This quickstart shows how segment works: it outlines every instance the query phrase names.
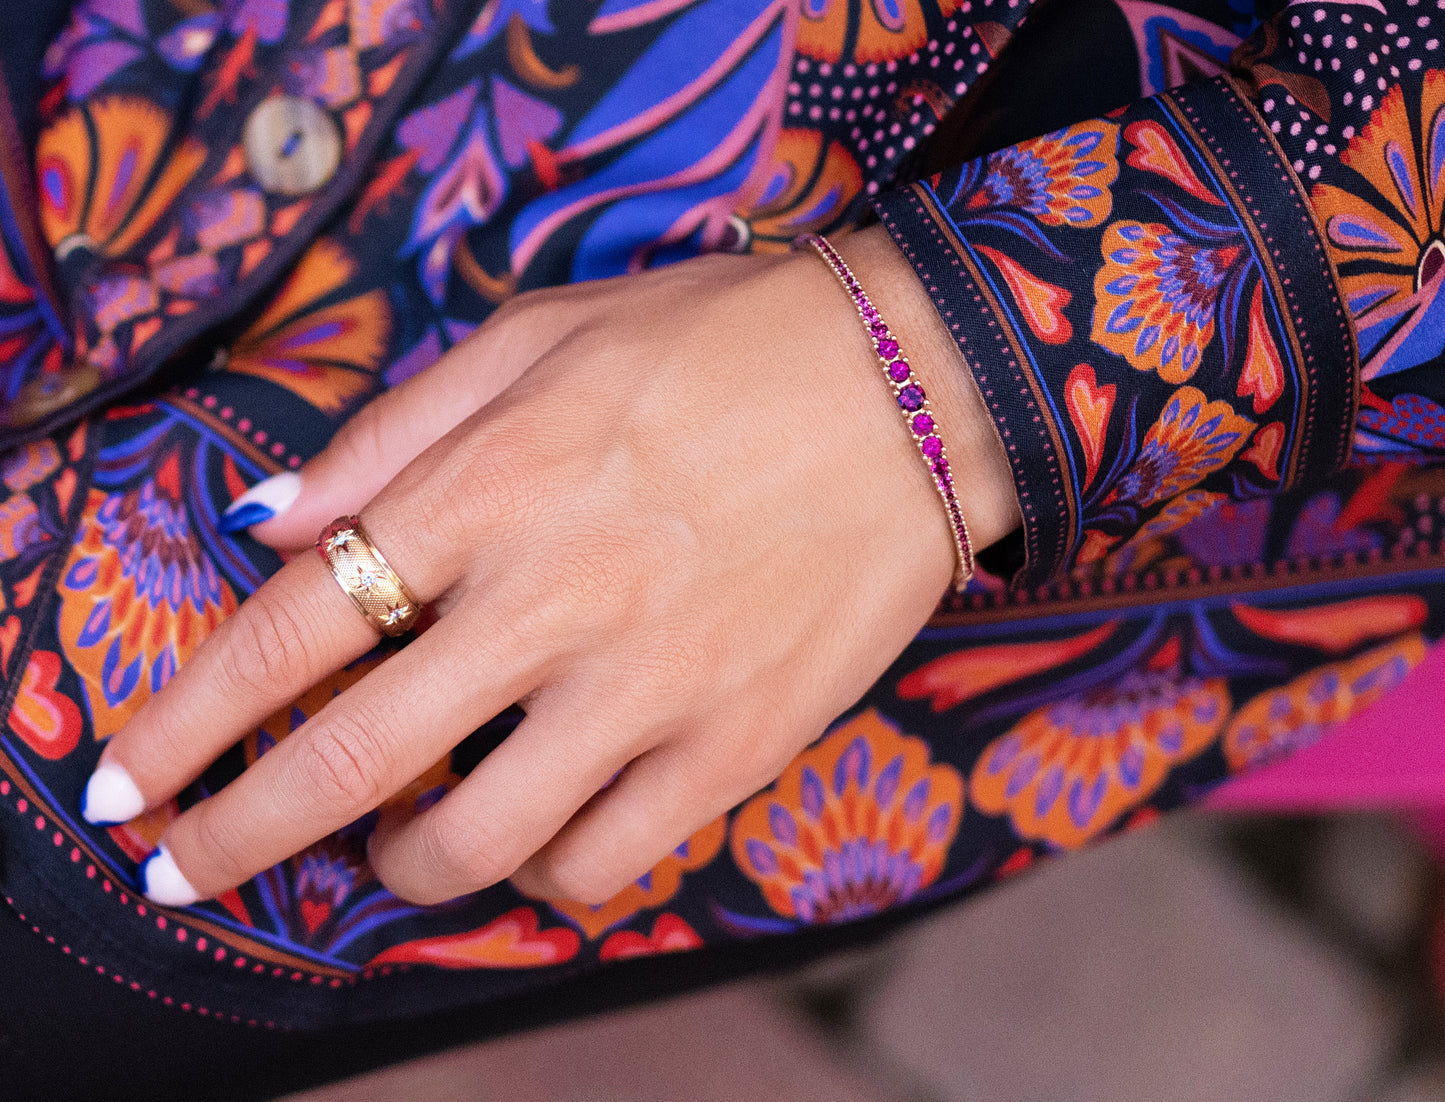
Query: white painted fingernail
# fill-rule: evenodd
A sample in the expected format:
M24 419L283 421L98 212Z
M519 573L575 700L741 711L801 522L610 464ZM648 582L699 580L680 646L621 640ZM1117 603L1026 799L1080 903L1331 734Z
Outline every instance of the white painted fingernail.
M270 477L258 483L233 501L221 516L219 527L224 532L234 532L277 516L284 512L293 504L301 490L301 479L297 473L286 471Z
M151 852L141 866L140 877L144 893L152 902L165 906L178 907L188 906L198 901L199 895L179 869L167 848L163 844Z
M86 821L94 825L110 826L130 821L145 809L144 798L126 770L116 763L101 763L88 781L81 800L81 814Z

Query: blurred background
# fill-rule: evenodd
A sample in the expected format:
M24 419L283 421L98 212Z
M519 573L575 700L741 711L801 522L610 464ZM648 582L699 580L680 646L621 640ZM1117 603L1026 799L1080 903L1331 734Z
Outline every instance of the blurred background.
M1442 1012L1439 926L1445 883L1435 856L1436 823L1418 816L1363 813L1282 817L1193 810L1023 874L995 890L906 928L881 945L818 962L804 969L469 1047L289 1098L289 1102L680 1102L782 1101L811 1102L1419 1102L1445 1099L1445 1016Z

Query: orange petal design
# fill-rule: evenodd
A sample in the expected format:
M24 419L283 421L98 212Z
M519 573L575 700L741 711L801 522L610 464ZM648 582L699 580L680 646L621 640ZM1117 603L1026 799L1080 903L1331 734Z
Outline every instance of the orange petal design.
M775 149L771 174L763 189L764 201L742 216L749 224L755 251L787 251L793 238L804 232L827 232L834 227L863 187L862 174L855 160L839 142L830 142L824 148L822 136L813 130L785 129L780 133Z
M1110 621L1082 635L1050 641L992 645L969 648L936 659L904 676L898 683L897 692L902 699L909 700L931 697L931 709L937 714L998 687L1070 662L1098 646L1111 636L1118 624Z
M228 369L268 379L294 392L316 408L329 413L338 412L357 397L371 390L386 350L391 328L391 312L386 294L379 289L323 306L324 300L346 284L355 272L355 262L335 243L322 238L307 251L266 310L233 346Z
M75 232L87 235L101 252L111 257L123 254L152 227L206 160L206 148L191 137L168 149L173 119L165 112L139 97L111 96L66 111L39 136L36 157L42 227L53 248Z
M1278 462L1283 444L1285 432L1284 426L1278 420L1262 426L1256 433L1250 447L1241 454L1241 458L1253 464L1267 478L1273 481L1279 479Z
M111 495L91 489L77 535L60 579L59 635L65 655L80 679L95 738L103 740L115 733L238 605L234 594L192 534L180 496L178 456L174 453L161 463L153 478L128 491Z
M978 809L992 815L1007 815L1020 837L1041 840L1063 849L1078 847L1103 832L1121 816L1137 808L1153 795L1176 764L1191 759L1212 743L1229 715L1230 701L1226 680L1183 677L1177 669L1131 671L1124 678L1039 708L1023 717L1010 731L991 742L975 764L970 783L970 796Z
M1384 595L1359 598L1331 604L1297 609L1273 609L1259 608L1236 602L1230 607L1237 620L1255 634L1278 642L1309 646L1332 655L1341 655L1368 641L1399 634L1418 628L1424 624L1428 609L1422 598L1412 595Z
M731 848L736 867L757 884L770 908L784 917L815 924L839 922L881 912L916 895L940 875L963 812L963 782L958 772L946 763L931 763L928 744L904 734L872 708L832 729L822 740L796 757L773 786L746 802L732 823Z
M1351 717L1393 689L1427 654L1423 637L1416 633L1364 653L1353 659L1321 666L1279 688L1257 695L1240 708L1225 734L1222 748L1231 770L1236 771L1273 762L1317 741L1330 727Z

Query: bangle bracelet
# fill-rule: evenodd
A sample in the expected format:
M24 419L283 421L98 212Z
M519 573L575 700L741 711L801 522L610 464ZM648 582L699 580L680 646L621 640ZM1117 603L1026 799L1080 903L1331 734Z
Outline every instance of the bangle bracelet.
M901 413L948 513L957 553L957 564L953 584L955 591L962 591L974 572L974 560L968 531L956 496L953 477L942 441L924 389L890 330L848 266L827 239L818 234L804 233L793 240L793 248L811 247L827 263L851 297L868 333Z

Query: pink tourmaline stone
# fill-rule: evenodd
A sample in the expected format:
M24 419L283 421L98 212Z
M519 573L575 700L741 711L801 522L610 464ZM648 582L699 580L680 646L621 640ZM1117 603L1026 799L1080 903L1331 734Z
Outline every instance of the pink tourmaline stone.
M921 436L925 436L931 433L935 427L933 419L929 414L918 414L912 420L911 424L915 435Z
M915 385L911 385L904 388L898 393L897 400L899 405L905 410L910 412L918 410L923 404L925 397L922 388Z
M870 322L870 329L873 336L881 338L887 336L888 332L887 326L880 320Z
M909 377L910 371L909 365L905 361L899 360L889 365L888 372L890 378L897 382L903 382Z
M886 359L891 359L896 356L899 350L899 346L897 342L890 338L883 338L878 341L877 348L879 355Z
M938 457L942 450L942 443L939 437L935 436L929 436L921 442L921 450L924 455L931 459Z

